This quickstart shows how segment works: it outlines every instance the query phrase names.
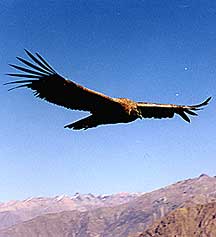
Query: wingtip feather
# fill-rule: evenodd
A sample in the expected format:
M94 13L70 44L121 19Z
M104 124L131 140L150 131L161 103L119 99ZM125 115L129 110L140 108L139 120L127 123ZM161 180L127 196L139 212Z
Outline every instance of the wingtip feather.
M35 80L17 80L19 81L14 81L5 83L2 85L9 85L19 83L30 83L34 81Z
M213 98L211 96L209 97L203 102L197 105L191 106L197 108L208 105L209 101Z
M24 87L27 87L28 85L29 84L25 84L21 85L8 89L8 91L12 91L12 90Z
M183 119L189 123L190 123L190 118L183 112L185 111L179 111L178 113Z

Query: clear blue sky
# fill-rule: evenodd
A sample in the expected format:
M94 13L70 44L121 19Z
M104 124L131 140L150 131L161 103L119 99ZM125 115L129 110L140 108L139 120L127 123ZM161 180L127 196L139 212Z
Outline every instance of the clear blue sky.
M213 99L207 108L199 112L199 117L192 118L191 125L176 117L170 120L141 120L125 125L104 126L80 132L64 129L63 125L88 115L83 112L66 110L33 97L32 92L25 89L8 92L6 86L0 86L0 201L15 199L22 199L32 196L51 196L65 193L72 196L75 192L100 194L105 193L149 191L186 178L197 176L203 172L215 176L216 164L216 28L216 2L208 0L155 1L155 0L131 1L93 0L86 1L48 0L1 0L0 5L0 71L2 84L11 79L4 74L12 71L7 64L17 62L15 56L25 57L24 48L42 54L56 70L64 76L92 89L117 97L127 97L135 100L165 103L192 104L199 103L211 95Z

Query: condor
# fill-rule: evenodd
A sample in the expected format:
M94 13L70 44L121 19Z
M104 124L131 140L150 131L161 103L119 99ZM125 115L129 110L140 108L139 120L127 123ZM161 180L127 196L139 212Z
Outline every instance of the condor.
M154 118L158 119L167 118L172 118L175 114L179 115L188 122L191 122L187 114L192 115L198 115L194 111L200 110L200 108L208 104L211 98L210 97L200 104L194 105L185 105L165 104L142 102L138 102L125 98L112 98L101 93L91 90L64 78L59 74L36 52L36 56L32 55L29 51L25 50L25 51L32 61L30 62L19 57L16 58L28 67L23 67L11 64L10 66L25 73L18 74L14 73L7 74L10 76L23 78L23 80L13 81L5 84L16 84L16 86L8 90L12 90L17 88L26 87L34 91L34 95L49 102L62 106L68 109L77 110L89 111L91 115L78 121L71 123L64 127L76 130L92 128L104 124L128 123L140 118Z

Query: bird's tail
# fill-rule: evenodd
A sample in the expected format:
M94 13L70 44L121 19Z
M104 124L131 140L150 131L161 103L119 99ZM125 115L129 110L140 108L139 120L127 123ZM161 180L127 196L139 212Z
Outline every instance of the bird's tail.
M79 130L83 129L85 130L89 128L95 127L99 124L96 118L94 117L96 116L91 115L87 117L83 119L82 119L70 124L64 126L64 128L74 129L75 130Z

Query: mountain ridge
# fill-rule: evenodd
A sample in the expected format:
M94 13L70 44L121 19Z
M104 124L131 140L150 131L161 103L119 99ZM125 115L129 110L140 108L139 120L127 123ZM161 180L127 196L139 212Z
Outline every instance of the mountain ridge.
M84 237L106 237L117 236L115 237L137 236L142 233L146 228L165 216L179 208L190 208L191 206L204 205L212 202L216 202L216 178L202 174L198 178L183 180L151 192L143 194L125 203L119 205L95 208L91 210L81 211L74 210L42 215L32 219L12 226L3 230L0 230L0 237L29 237L27 236L36 237L39 232L41 237L51 236L54 237L65 237L69 236Z
M109 206L113 206L125 203L130 201L139 196L143 193L129 193L123 192L109 195L104 195L82 194L77 193L73 196L63 195L52 197L34 197L28 198L22 201L15 201L15 200L0 204L0 229L19 223L23 221L29 220L35 217L50 213L56 213L64 211L70 211L74 210L84 212L82 211L92 210L96 208Z

